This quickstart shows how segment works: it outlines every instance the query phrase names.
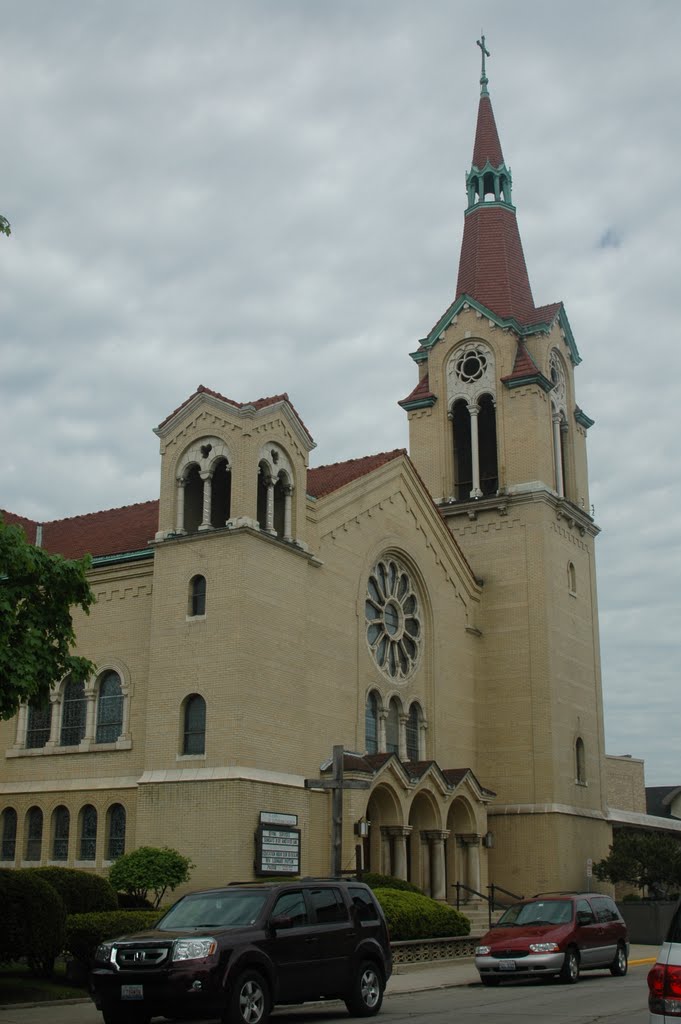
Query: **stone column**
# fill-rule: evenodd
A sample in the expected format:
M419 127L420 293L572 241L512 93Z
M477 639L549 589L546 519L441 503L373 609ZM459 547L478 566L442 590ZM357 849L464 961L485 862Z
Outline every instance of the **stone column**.
M562 454L562 450L560 434L561 424L561 417L559 412L554 411L552 417L555 472L556 480L555 479L556 490L559 497L564 497Z
M430 842L431 864L431 897L442 901L446 900L445 841L449 835L449 831L430 830L426 833Z
M388 714L388 710L384 708L378 710L378 752L386 752L386 725Z
M392 870L391 849L391 835L389 827L381 826L381 866L383 873L390 875L394 872Z
M471 438L472 482L472 489L470 493L470 498L477 498L482 497L482 493L480 485L479 450L478 427L478 418L479 410L477 405L469 405L468 409L470 416Z
M468 835L464 837L464 841L467 848L467 884L475 890L480 891L481 878L480 867L480 847L481 837L478 835Z
M284 491L284 541L291 542L293 538L292 535L292 488L288 485Z
M94 687L86 689L85 695L87 703L86 706L86 714L85 733L81 743L89 743L94 741L95 737L95 725L96 697Z
M28 706L22 702L19 707L17 718L15 738L15 748L24 748L26 745L28 717Z
M184 534L184 500L186 480L181 478L177 480L176 497L177 504L176 507L176 521L175 532L179 534Z
M274 525L274 481L270 478L267 482L267 497L266 520L266 531L271 534L275 534Z
M398 717L398 753L399 759L403 762L407 760L406 728L409 717L407 714L401 713Z
M212 530L211 516L212 498L212 474L208 472L201 472L200 477L203 482L203 494L202 517L202 521L199 527L199 531Z
M421 853L422 875L421 882L423 890L427 895L432 895L431 878L431 859L429 833L426 831L421 831L420 835L421 847Z
M394 859L393 872L394 876L402 879L407 880L407 860L406 841L412 830L411 826L396 826L389 829L393 839L393 845Z
M52 694L50 698L51 706L50 735L47 746L59 746L62 702L60 694Z

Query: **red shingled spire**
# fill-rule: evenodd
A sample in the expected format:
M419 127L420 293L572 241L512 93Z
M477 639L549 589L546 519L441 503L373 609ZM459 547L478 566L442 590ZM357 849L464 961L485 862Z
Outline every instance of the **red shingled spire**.
M484 66L484 55L488 55L482 37L483 71L472 165L466 179L468 198L461 249L456 296L468 295L502 318L513 318L523 325L534 323L537 318L514 207L511 200L512 176L505 163L489 94Z

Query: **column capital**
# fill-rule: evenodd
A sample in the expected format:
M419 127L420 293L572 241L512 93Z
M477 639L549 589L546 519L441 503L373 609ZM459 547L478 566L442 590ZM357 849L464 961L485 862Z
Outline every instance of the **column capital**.
M422 835L426 836L429 840L437 843L446 841L446 840L451 834L449 830L428 829L422 831Z
M467 834L457 834L456 838L457 840L457 844L461 846L479 846L482 838L480 834L469 833Z
M388 835L398 838L402 837L407 838L413 831L413 826L386 826L381 829L385 828Z

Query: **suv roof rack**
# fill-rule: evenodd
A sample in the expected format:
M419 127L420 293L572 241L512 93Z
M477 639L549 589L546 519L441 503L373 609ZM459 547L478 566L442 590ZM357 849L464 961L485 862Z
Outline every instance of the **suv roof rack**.
M564 896L581 895L581 891L571 890L548 890L550 891L540 892L528 898L535 899L544 896Z

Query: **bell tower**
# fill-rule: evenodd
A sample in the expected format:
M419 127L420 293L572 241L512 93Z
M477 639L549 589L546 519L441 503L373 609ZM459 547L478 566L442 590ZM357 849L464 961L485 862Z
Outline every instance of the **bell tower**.
M606 856L610 834L605 800L604 743L594 547L597 530L589 500L585 435L593 422L576 403L574 370L581 361L562 301L535 306L512 197L512 175L502 150L488 88L485 59L491 55L481 37L482 70L473 156L466 178L466 205L455 299L412 354L420 375L415 389L400 404L408 414L411 457L484 589L477 664L478 770L498 796L488 815L496 843L490 853L490 880L519 893L555 888L583 888L586 859Z

